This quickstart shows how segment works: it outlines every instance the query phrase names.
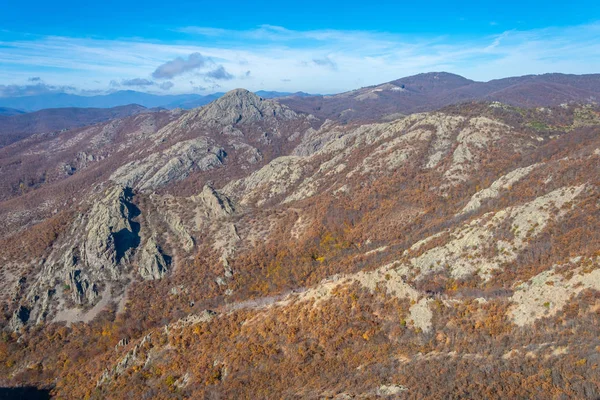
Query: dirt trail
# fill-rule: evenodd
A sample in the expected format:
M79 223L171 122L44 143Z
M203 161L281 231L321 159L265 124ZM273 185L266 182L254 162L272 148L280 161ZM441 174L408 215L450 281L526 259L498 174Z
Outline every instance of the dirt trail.
M295 294L299 294L305 291L307 289L301 288L300 289L296 289L285 292L279 295L263 297L254 299L247 300L230 304L225 305L222 310L224 312L229 312L238 310L243 309L255 309L266 308L276 303L285 299L290 295Z

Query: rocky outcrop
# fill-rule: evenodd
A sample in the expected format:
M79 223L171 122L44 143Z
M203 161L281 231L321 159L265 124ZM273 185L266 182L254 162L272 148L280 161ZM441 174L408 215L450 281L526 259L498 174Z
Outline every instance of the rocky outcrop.
M450 240L444 244L426 251L416 257L410 258L410 266L404 266L405 270L425 274L447 270L453 278L465 278L475 273L485 280L489 280L493 271L498 269L505 263L515 261L520 253L528 244L531 239L538 235L551 220L558 220L573 207L574 201L585 189L585 184L574 187L566 187L558 189L522 205L509 207L496 212L488 213L448 232ZM504 239L497 240L498 232L507 223L510 231L510 236ZM427 241L421 241L411 247L407 253L419 253L422 245ZM492 256L484 255L484 250L486 246L492 249Z
M277 117L284 120L298 119L299 115L287 107L273 100L266 100L247 90L243 89L236 89L227 93L219 99L200 109L196 116L207 122L222 125L231 125L256 122L263 120L270 117Z
M129 188L117 186L105 190L94 203L88 212L75 218L70 229L56 244L54 249L45 261L34 282L30 287L27 294L21 303L21 307L28 310L28 318L14 319L14 328L29 321L36 323L42 323L52 310L66 307L66 296L76 305L95 304L102 297L111 293L99 294L99 288L105 286L109 282L125 279L130 260L139 244L139 224L134 220L140 212L133 203L133 194Z
M400 385L394 385L383 385L378 388L376 392L378 396L389 397L394 396L398 396L403 392L407 392L409 389L404 386Z
M67 282L69 282L68 286L72 291L73 301L78 304L84 304L86 301L92 303L98 296L98 292L95 283L91 282L89 277L79 269L73 269L68 272Z
M23 306L19 306L15 311L12 316L9 322L9 329L15 332L20 332L25 325L28 321L30 316L30 310Z
M247 177L230 183L223 188L223 192L229 196L240 199L240 203L244 205L255 201L259 207L273 197L284 194L295 184L301 179L303 168L301 162L301 157L293 156L284 156L275 159L265 166Z
M168 343L169 336L172 331L178 331L187 327L203 323L210 323L217 314L209 310L205 310L197 315L190 315L170 324L166 325L162 329L151 332L146 335L128 351L124 355L111 369L106 369L101 377L96 384L98 387L108 383L112 380L125 373L130 369L134 367L141 368L146 368L153 357L166 349L162 343ZM117 346L115 350L128 345L129 341L127 339L123 346Z
M168 270L169 264L162 252L154 237L148 239L142 250L139 262L139 272L141 277L146 280L157 280L162 278Z
M132 202L132 193L130 189L118 186L107 190L102 198L93 205L81 228L76 231L81 231L84 240L67 249L62 258L62 269L64 273L65 284L69 287L73 301L77 304L93 303L99 296L98 289L98 282L110 280L118 280L123 273L123 264L131 258L132 253L139 243L139 224L133 220L140 212Z
M455 185L461 182L467 181L472 174L474 169L478 168L486 151L497 144L502 138L511 137L512 139L509 144L513 149L517 151L527 145L513 130L510 126L494 120L484 117L474 117L469 120L467 126L460 132L456 138L457 145L452 154L452 165L445 171L444 175L449 185Z
M600 263L600 259L593 258L573 257L566 265L556 265L549 269L516 286L511 300L513 304L509 314L515 324L519 326L531 325L537 320L543 317L550 317L562 310L574 296L587 289L600 290L600 269L596 269ZM561 268L568 268L569 274L557 272Z
M199 203L198 214L199 217L207 219L214 219L229 216L235 211L232 203L228 197L223 194L218 192L210 185L205 185L202 192L198 196L194 196L192 199Z
M460 215L470 212L477 211L484 201L498 197L502 190L508 190L516 183L525 177L535 168L541 164L534 164L524 168L518 168L501 177L491 184L489 188L484 189L474 194L468 203L459 214Z
M83 262L88 268L98 271L107 271L114 280L119 276L120 272L117 268L122 259L128 259L131 250L139 245L139 225L131 220L140 213L131 201L132 197L131 189L117 186L107 191L104 198L93 206L85 229L86 235L85 242L80 250L83 256Z
M222 147L214 145L205 137L179 142L161 152L153 153L143 159L130 162L117 169L111 176L111 180L122 185L149 191L186 178L193 172L213 169L221 165L226 155Z
M184 224L182 220L177 213L170 211L165 211L165 221L171 230L175 235L177 237L178 243L184 251L191 251L193 248L195 243L193 238Z
M180 329L198 324L203 323L211 322L214 317L217 316L217 313L211 310L205 310L198 314L191 314L165 327L165 332L168 332L172 329Z
M117 377L126 371L126 370L135 365L143 366L148 359L148 352L153 349L154 345L152 338L152 334L148 334L142 338L142 340L123 356L119 362L110 370L106 369L97 383L97 387Z
M335 275L298 294L294 293L288 295L282 300L274 303L282 307L295 302L312 302L315 307L331 299L340 288L358 284L374 293L382 292L400 299L411 299L411 305L409 309L410 315L408 319L410 325L424 332L430 332L432 325L432 319L433 315L429 307L430 299L422 297L422 293L405 281L406 273L398 269L395 262L382 266L372 271L362 271L354 274L342 275Z

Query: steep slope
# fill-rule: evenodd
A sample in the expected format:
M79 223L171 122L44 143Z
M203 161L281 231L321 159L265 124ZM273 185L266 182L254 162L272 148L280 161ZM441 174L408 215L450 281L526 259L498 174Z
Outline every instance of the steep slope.
M598 389L598 279L600 172L600 111L595 105L569 105L540 109L523 109L496 103L467 104L371 124L324 122L243 90L234 90L208 106L187 112L150 114L163 121L141 132L141 115L98 127L27 140L7 147L20 156L42 153L39 146L75 149L74 143L95 142L98 166L30 190L47 202L46 190L56 190L67 182L83 182L80 194L60 212L26 222L13 203L28 201L27 194L15 193L2 203L7 220L15 221L2 240L4 328L0 368L3 385L25 384L48 388L61 398L391 398L499 398L598 397ZM19 176L13 158L2 167ZM436 380L423 380L423 371L436 371ZM420 91L439 92L435 80ZM448 77L458 89L471 83Z
M1 210L7 222L3 228L8 241L20 239L13 233L58 213L58 208L79 208L79 213L61 227L62 236L55 239L34 279L14 289L24 294L11 322L12 329L19 330L27 322L41 323L53 319L71 322L88 318L72 306L91 305L122 296L133 275L145 279L161 279L170 268L175 249L188 253L194 248L196 230L207 234L210 226L203 221L221 213L231 214L233 209L226 197L215 191L204 174L214 170L225 170L218 175L231 176L258 168L284 149L292 147L317 121L312 117L298 114L277 103L263 99L245 90L234 90L206 107L190 111L164 111L115 120L109 123L65 132L58 135L38 135L6 147L0 177L7 188ZM199 214L194 221L182 221L177 201L172 212L166 210L167 205L160 205L167 197L141 197L146 213L137 220L140 213L134 193L150 194L160 188L180 193L177 184L188 186L187 191L196 195L180 201L190 203ZM227 224L213 233L224 261L232 250L231 239L236 237L234 225ZM30 270L26 261L9 264L13 277ZM200 194L193 189L196 184L205 186ZM195 176L207 182L208 186L192 180ZM171 237L163 235L165 229L175 236Z
M198 173L212 171L231 177L251 171L292 148L303 132L321 124L314 117L298 114L285 107L259 97L249 92L234 91L210 105L187 112L180 110L146 113L93 126L64 132L35 135L0 149L0 199L5 200L20 196L22 200L1 204L0 214L12 214L7 220L12 221L2 229L9 231L25 221L35 220L40 214L46 217L61 204L75 202L74 198L106 182L112 182L146 190L164 188L192 195L212 179L212 175ZM227 118L215 119L216 112L230 105L231 114Z

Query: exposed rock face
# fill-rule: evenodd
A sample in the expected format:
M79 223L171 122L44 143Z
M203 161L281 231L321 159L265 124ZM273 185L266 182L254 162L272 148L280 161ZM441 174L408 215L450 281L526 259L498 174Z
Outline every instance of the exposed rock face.
M21 305L23 309L29 310L27 319L19 318L22 324L29 320L38 323L43 322L49 313L55 300L64 306L64 296L70 296L73 303L80 305L96 303L100 297L98 288L108 282L123 279L130 259L139 244L139 225L134 219L140 213L132 201L133 195L130 189L119 186L115 186L106 190L87 213L76 218L62 245L57 245L53 252L51 252ZM13 325L18 326L19 322L15 320Z
M342 287L351 285L357 283L373 292L380 290L384 291L388 294L397 298L402 299L406 298L414 301L410 308L410 316L409 321L414 327L419 329L424 332L428 332L431 328L431 320L433 315L429 307L430 300L424 297L417 301L421 295L417 290L407 283L403 277L404 273L397 269L395 263L391 263L383 266L373 271L363 272L347 275L337 275L327 279L315 286L299 294L292 294L276 304L281 305L286 305L295 301L303 302L310 301L314 301L314 305L316 306L331 299L336 290Z
M516 325L521 326L532 324L538 319L554 315L564 307L572 297L584 290L589 289L600 290L600 269L596 269L599 263L600 259L584 259L580 257L574 257L567 265L574 273L569 278L557 272L557 268L566 266L555 266L533 277L528 281L516 286L515 291L511 299L514 305L510 312L512 319Z
M380 396L397 396L404 392L408 391L409 389L401 385L381 385L377 390L377 394Z
M237 89L229 92L215 101L203 107L189 111L157 132L154 136L156 144L168 138L187 135L191 132L199 136L210 136L214 138L249 140L265 144L269 144L272 137L282 138L282 131L291 131L287 125L290 121L301 134L313 124L318 120L311 115L299 114L275 101L264 99L244 89ZM288 136L294 135L292 130Z
M209 185L205 185L200 195L194 197L193 199L200 202L201 206L199 209L199 214L206 219L213 219L227 216L233 213L234 209L233 205L228 197L218 192Z
M292 154L276 158L259 170L239 180L227 184L222 190L243 205L254 204L261 207L274 197L284 195L283 204L305 199L323 191L341 187L348 182L366 177L373 179L391 174L408 165L416 164L425 171L435 171L443 175L444 179L439 187L440 190L463 183L479 166L486 153L501 146L508 147L512 153L531 146L531 139L518 133L505 124L483 117L466 118L462 116L437 112L416 114L387 123L366 124L356 127L338 125L327 120L318 130L310 129L305 132Z
M210 123L215 123L223 125L230 125L256 122L262 120L267 117L280 117L288 120L298 118L298 114L287 107L282 105L278 102L264 99L245 89L236 89L229 92L216 101L200 109L196 116Z
M503 176L491 184L490 187L482 190L474 194L469 202L459 214L464 214L468 212L476 211L482 204L485 200L494 198L498 196L501 190L510 189L511 186L529 174L533 170L540 164L535 164L524 168L518 168Z
M205 185L202 191L199 195L190 197L197 206L195 220L197 230L206 232L211 235L214 249L221 253L221 261L224 267L224 278L218 277L217 283L223 286L225 278L231 278L233 273L228 260L236 251L236 245L240 239L235 224L227 218L235 213L235 208L233 203L227 195L216 190L210 185Z
M115 187L107 191L105 198L93 205L86 228L87 235L82 251L85 264L93 270L108 270L113 279L117 278L120 272L117 267L123 258L128 259L131 250L139 245L139 225L130 220L140 212L131 202L132 195L131 190L121 187Z
M168 225L172 231L177 237L181 246L185 251L189 251L193 248L195 243L193 238L190 234L179 215L173 212L166 211L165 216L165 220Z
M141 190L152 190L184 179L195 171L206 171L220 166L226 155L223 148L210 143L209 139L200 136L200 138L179 142L164 151L152 154L140 160L133 161L122 166L112 174L111 180L125 186L135 187Z
M25 325L29 319L30 315L30 311L24 306L19 306L17 310L13 314L9 322L9 328L14 332L19 332Z
M511 128L506 125L484 117L476 117L469 120L468 126L461 131L456 139L458 145L455 149L452 155L452 166L444 174L451 185L456 184L459 182L466 181L472 173L473 168L477 168L482 160L480 156L481 152L503 137L511 133ZM517 148L517 141L513 145Z
M154 280L161 279L167 272L169 264L155 240L152 236L146 243L142 250L139 262L140 265L139 272L143 279L150 280Z
M82 271L78 269L71 269L68 273L68 278L69 286L72 290L73 295L73 300L78 304L82 304L86 302L92 303L98 295L95 283L90 282L90 278L86 274L82 274Z
M290 186L296 183L300 180L302 173L301 157L291 156L286 156L277 158L259 170L253 173L246 178L228 184L223 190L228 195L240 199L240 204L248 204L253 200L257 200L257 205L260 206L273 197L285 193Z
M102 281L119 279L123 272L122 267L123 263L128 261L133 251L139 245L139 224L132 220L140 213L132 202L132 194L130 189L117 186L107 190L102 198L94 204L87 217L87 221L81 232L85 234L83 242L72 247L64 253L62 260L62 269L65 275L65 283L70 287L73 300L76 304L92 303L99 297L97 283Z
M207 323L212 321L217 315L217 313L211 310L205 310L198 314L191 314L177 321L166 327L165 331L169 331L171 329L180 329L184 327L188 327L202 323Z
M498 269L503 263L514 261L527 244L529 239L539 234L550 220L560 218L570 207L565 210L564 205L569 206L585 189L584 185L576 187L567 187L555 190L528 203L518 206L506 208L495 213L489 213L449 232L452 239L445 244L429 250L410 260L411 267L406 270L414 268L425 274L442 270L447 268L452 276L456 278L465 277L475 273L479 275L484 279L489 279L492 271ZM498 240L493 237L495 233L503 223L510 223L512 237L508 240ZM495 249L493 257L482 257L483 248L487 245ZM418 252L422 242L412 246L411 251Z

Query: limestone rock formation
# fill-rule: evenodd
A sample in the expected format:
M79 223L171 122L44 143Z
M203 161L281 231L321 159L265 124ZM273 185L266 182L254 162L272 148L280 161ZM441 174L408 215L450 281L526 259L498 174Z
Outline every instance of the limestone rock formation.
M154 280L161 279L167 272L169 265L154 237L148 239L141 252L139 263L140 264L139 271L142 278L148 280Z
M6 317L3 328L17 332L0 345L0 365L13 382L48 383L61 398L166 397L173 395L189 398L449 398L464 386L477 399L500 393L526 396L578 398L598 397L600 285L600 188L600 140L596 108L590 109L590 125L573 128L574 109L518 110L472 103L370 123L330 121L308 129L308 117L239 89L210 105L167 118L160 127L121 134L123 122L105 125L90 137L78 131L48 139L54 149L70 153L54 171L65 185L23 188L23 205L2 201L0 213L8 221L32 221L0 239L0 281L5 282L0 300ZM355 99L365 106L392 93L415 97L413 89L387 85L369 89ZM424 370L442 371L444 380L421 382ZM84 142L93 139L93 149L66 147L65 142ZM44 196L49 191L69 193L62 198ZM9 163L0 158L0 179ZM44 198L44 204L34 202L36 195Z
M226 156L224 149L211 143L209 139L201 137L195 139L179 142L161 152L155 152L141 159L137 159L122 166L112 174L111 180L124 186L128 186L145 190L152 190L184 179L195 171L206 171L220 166Z
M75 218L70 229L49 255L21 303L21 307L28 310L28 318L13 319L15 327L30 321L37 323L43 322L52 310L58 307L65 307L65 297L70 297L72 303L79 306L96 303L100 297L99 288L109 282L123 279L128 268L129 260L139 244L139 224L134 220L140 212L132 201L133 195L130 189L120 186L113 186L100 193L88 212Z
M117 266L123 258L127 259L130 254L130 250L138 246L139 240L138 234L139 230L139 225L131 220L139 213L136 208L131 202L132 195L131 190L120 186L116 186L106 191L104 198L93 205L85 230L87 234L82 250L83 256L83 261L90 269L98 271L103 270L108 271L113 279L117 278L120 273Z
M13 314L9 322L9 329L15 332L19 332L25 325L29 319L30 315L30 311L24 306L19 306L17 310Z
M273 197L279 195L284 194L288 188L299 181L303 171L301 163L301 158L296 156L286 156L275 159L264 167L243 179L229 183L223 190L228 196L240 199L240 203L245 205L256 199L258 207Z
M287 107L275 101L264 99L249 91L244 89L236 89L227 93L216 101L200 109L196 116L210 123L215 123L223 125L231 125L256 122L268 117L279 117L285 120L297 119L299 115Z
M198 196L194 196L193 200L200 202L199 214L206 219L214 219L224 217L230 215L235 211L232 203L228 197L223 194L218 192L210 185L205 185L202 191Z

